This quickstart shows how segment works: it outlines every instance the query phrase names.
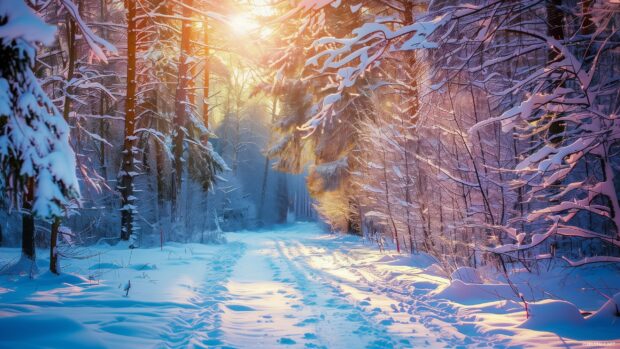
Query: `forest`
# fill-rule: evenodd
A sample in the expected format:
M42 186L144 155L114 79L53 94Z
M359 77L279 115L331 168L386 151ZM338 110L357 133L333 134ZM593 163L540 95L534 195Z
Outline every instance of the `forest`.
M285 346L304 348L593 348L620 347L620 25L620 0L0 0L0 348L274 348Z

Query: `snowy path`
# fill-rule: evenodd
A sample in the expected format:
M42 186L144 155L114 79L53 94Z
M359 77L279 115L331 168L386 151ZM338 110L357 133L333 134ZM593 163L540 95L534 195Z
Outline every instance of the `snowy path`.
M354 299L325 275L323 270L311 268L305 259L312 256L300 254L296 249L297 245L302 245L297 236L281 235L276 237L269 235L240 234L248 247L246 253L239 261L228 283L230 298L225 304L222 320L223 339L226 344L234 347L271 346L278 344L286 344L313 347L344 348L355 343L355 347L392 347L398 335L391 336L385 321L376 317L374 313L365 313L367 307L360 303L368 301ZM404 336L401 344L408 343Z
M354 242L347 244L347 240L331 241L329 237L320 238L313 234L292 232L229 234L229 239L244 242L245 253L235 266L227 285L229 296L224 304L221 327L223 345L234 347L273 347L279 344L310 348L352 348L449 347L472 344L477 340L486 346L495 344L488 337L478 338L472 329L464 325L447 302L431 301L424 296L445 280L423 274L420 268L390 265L389 271L378 268L368 258L377 255L374 246L364 246ZM468 337L458 330L470 332Z
M549 332L530 331L519 327L525 316L518 303L479 292L485 285L470 285L474 301L469 307L439 297L436 291L445 289L449 282L424 255L410 256L379 252L375 246L356 237L322 234L316 225L303 223L272 230L227 234L228 243L214 246L194 244L170 244L162 249L139 249L132 251L119 247L92 247L90 259L65 261L65 274L59 277L43 274L32 280L26 277L0 276L0 348L87 348L377 348L536 347L543 343L550 348L608 347L609 343L594 345L561 337ZM17 249L0 249L0 263L20 255ZM132 287L127 298L122 286L130 279ZM23 333L29 333L29 346L23 344ZM37 261L43 270L47 262L44 256Z
M224 285L231 273L233 267L243 252L245 246L240 243L232 243L227 245L226 253L217 253L210 259L206 259L207 263L212 268L208 268L202 284L196 286L186 285L194 294L189 300L195 306L176 315L170 324L169 330L163 334L166 346L184 348L194 345L199 346L215 346L222 343L218 340L221 334L219 327L221 322L219 305L227 299L227 290Z

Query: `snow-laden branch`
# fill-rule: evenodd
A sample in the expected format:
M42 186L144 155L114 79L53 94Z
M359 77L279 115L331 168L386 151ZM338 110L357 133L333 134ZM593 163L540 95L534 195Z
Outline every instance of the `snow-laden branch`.
M301 127L301 130L311 133L328 119L336 114L335 105L342 100L342 96L346 89L352 87L356 82L366 71L379 62L385 53L409 50L434 48L438 46L428 38L440 27L448 23L451 17L446 14L426 21L422 21L403 26L395 30L391 30L388 26L382 23L366 23L352 31L352 36L348 38L325 37L317 40L313 43L314 49L324 49L307 60L306 66L316 66L319 74L335 70L338 83L337 90L324 98L317 113ZM406 36L411 36L404 43L400 43L396 40Z
M575 267L596 263L620 263L620 257L604 256L595 256L593 257L586 257L580 260L575 261L570 259L566 257L562 257L570 266Z
M2 0L0 3L0 19L5 20L0 26L0 38L7 42L18 39L22 39L28 42L34 43L38 42L47 45L51 45L55 39L56 27L45 23L29 8L25 5L23 0ZM33 55L30 59L34 59Z
M72 0L60 0L61 3L66 10L80 29L92 53L100 60L106 63L108 62L108 58L104 50L113 55L118 55L118 52L115 46L95 34L80 16L78 8Z

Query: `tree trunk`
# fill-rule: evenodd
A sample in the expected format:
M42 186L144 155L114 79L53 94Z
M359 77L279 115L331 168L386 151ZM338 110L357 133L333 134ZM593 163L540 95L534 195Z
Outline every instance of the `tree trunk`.
M75 65L77 57L77 48L75 44L76 35L77 27L74 21L69 14L67 17L67 38L68 52L67 73L66 82L71 83L74 77L75 69ZM70 96L73 90L71 87L68 87L65 96L64 101L63 118L68 121L71 105L71 100Z
M134 228L134 217L135 199L133 195L133 177L135 174L134 165L135 137L134 133L135 129L136 107L136 64L137 38L136 15L136 2L129 0L125 0L127 11L127 86L125 105L125 137L123 146L122 161L119 188L121 195L121 240L129 240Z
M190 78L189 73L189 58L191 31L192 26L190 20L184 20L182 24L181 39L181 45L178 69L178 81L176 90L173 141L173 172L171 206L171 220L175 222L178 218L178 198L181 187L183 168L183 158L185 134L187 125L186 115L188 99L187 87L188 87ZM191 7L193 4L193 0L186 0L183 10L183 18L190 18L192 15Z
M77 30L76 22L67 14L67 38L68 52L67 73L66 82L71 83L74 77L77 57L77 47L75 43ZM50 246L50 261L49 268L52 273L59 274L58 261L56 247L58 232L61 222L61 217L55 217L51 227ZM69 116L71 109L71 100L70 96L74 90L70 87L68 87L65 96L63 108L63 117L68 124L69 122ZM102 112L103 110L103 106L101 106Z
M61 218L55 218L52 224L51 230L50 245L50 271L55 274L60 274L59 261L58 257L57 244L59 229L61 222Z
M103 92L101 92L100 101L100 115L102 116L99 122L99 134L103 139L107 139L106 130L106 122L103 116L106 112L106 105L105 96ZM101 175L106 181L108 180L107 173L107 168L105 160L105 146L106 146L104 142L100 142L99 156L99 160Z
M165 173L165 162L164 145L160 141L156 141L155 144L156 175L157 191L157 198L158 212L161 212L164 206L166 194ZM156 125L157 130L162 131L163 127L161 118L158 116L156 120Z
M385 149L382 149L383 159L383 172L385 184L385 194L386 204L390 221L392 226L393 232L393 239L396 244L397 252L400 253L400 244L397 227L394 220L391 207L390 198L389 186L386 165L387 167L386 158L386 154Z
M100 112L101 118L99 121L99 135L104 139L108 139L106 132L107 128L107 124L106 119L102 116L107 114L108 110L108 107L106 99L106 95L102 90L100 93ZM105 142L100 142L99 157L101 175L107 183L108 179L108 173L105 158L106 160L106 152L105 148L106 146ZM99 20L104 24L107 20L106 12L107 10L107 0L100 0L100 7ZM107 38L107 31L104 26L102 29L103 38Z
M159 113L156 116L155 126L157 130L163 134L169 134L169 127L167 124L167 120L163 119L163 115L169 115L173 109L166 100L169 95L172 84L169 77L175 76L170 63L163 67L162 71L159 72L160 76L161 86L156 92L155 105ZM166 154L165 145L160 141L155 141L155 148L156 173L157 195L157 217L161 225L161 218L164 211L166 199L168 199L170 194L168 185L166 183L167 178L166 173ZM173 17L172 2L165 0L160 0L157 4L155 13L163 18L156 20L157 25L163 28L161 34L161 42L173 42L174 34L168 22L170 17Z
M34 198L34 178L29 178L27 184L27 192L23 194L23 210L24 212L22 218L22 255L34 261L36 259L35 240L35 232L34 217L31 210L32 210Z
M287 178L284 173L279 173L278 180L278 195L277 202L278 208L277 223L286 223L287 218L288 206L288 191Z
M562 0L548 0L546 5L547 17L547 34L557 40L560 41L564 40L564 34L563 30L564 24L564 14L560 7L562 6ZM553 144L557 144L561 142L562 138L561 134L564 133L565 127L565 123L561 121L552 121L552 122L549 128L549 139ZM554 47L549 47L547 61L550 64L559 58L560 54ZM555 119L556 115L552 115L552 118Z
M203 120L205 127L209 128L209 111L210 105L208 100L210 92L210 61L209 34L208 23L206 19L203 25L203 43L205 46L205 50L204 59L205 61L203 89ZM205 145L208 140L208 136L204 136L203 143L204 141Z
M263 172L263 176L260 201L258 214L259 216L259 220L262 224L263 219L264 209L264 204L266 195L266 191L269 169L269 164L270 160L268 156L265 156L265 160ZM272 102L271 119L272 125L275 121L277 104L277 96L274 96Z
M592 10L593 0L582 0L581 5L581 9L582 23L580 29L580 35L587 36L591 36L595 33L597 29L596 25L593 20L592 14ZM584 68L586 71L590 69L596 52L596 47L593 43L591 38L584 51L583 56Z

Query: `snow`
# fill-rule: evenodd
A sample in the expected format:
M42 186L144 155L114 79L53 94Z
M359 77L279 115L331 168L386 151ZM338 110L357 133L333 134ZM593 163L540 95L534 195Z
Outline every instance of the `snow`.
M107 57L104 51L104 49L113 55L118 55L118 52L115 46L93 33L89 26L81 19L78 8L74 2L69 0L60 0L61 3L80 29L81 32L93 55L103 62L108 63Z
M449 299L461 304L468 305L472 305L496 301L505 300L520 301L516 293L506 284L491 284L469 283L456 279L446 287L435 293L437 297Z
M530 285L524 296L528 299L531 316L527 318L521 302L502 277L487 269L460 268L448 278L430 256L423 254L404 256L389 250L381 253L375 245L354 236L326 234L314 223L298 223L272 229L227 233L227 243L219 245L169 244L162 248L128 250L126 244L92 246L82 253L89 258L61 261L65 273L58 277L44 271L31 279L28 274L18 275L8 267L19 260L19 249L0 248L0 348L70 347L75 348L159 347L250 348L348 348L541 347L611 347L620 345L620 324L616 306L620 300L618 270L611 265L567 270L553 267L537 274L513 270L511 277L517 286ZM38 259L39 270L45 270L48 260ZM601 293L586 285L606 285ZM581 311L594 312L586 318ZM600 293L617 295L607 298Z
M0 26L0 37L2 41L6 40L6 42L17 39L21 39L27 42L40 42L46 45L51 45L55 39L55 34L56 28L43 22L25 3L23 0L4 0L0 2L0 19L5 18L8 20Z
M550 326L565 327L580 327L585 324L585 320L575 305L569 302L553 300L545 300L540 302L534 303L529 305L530 312L530 316L521 326L526 328L537 329L549 329Z
M463 282L471 283L476 284L482 284L483 282L477 270L471 267L460 267L451 274L451 280L459 280Z
M586 340L594 337L600 340L610 340L617 339L619 314L617 309L618 301L620 301L620 294L617 293L615 297L611 299L592 315L584 318L577 307L569 302L558 300L545 300L530 304L531 317L522 324L521 327L541 331L546 331L555 333L561 336L567 336L573 338Z
M301 0L297 6L297 8L298 8L306 10L315 10L320 9L324 7L333 3L337 2L337 0Z
M106 348L91 330L90 331L78 322L60 314L46 314L44 315L22 315L0 318L0 325L5 333L2 340L7 344L7 347L13 346L23 348L60 347L69 347L77 345L83 348ZM23 329L27 327L32 327L36 331L29 332L28 343L24 343L23 336Z

